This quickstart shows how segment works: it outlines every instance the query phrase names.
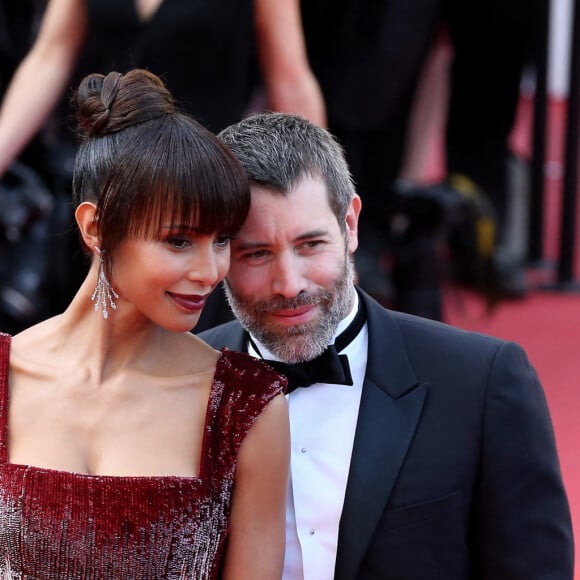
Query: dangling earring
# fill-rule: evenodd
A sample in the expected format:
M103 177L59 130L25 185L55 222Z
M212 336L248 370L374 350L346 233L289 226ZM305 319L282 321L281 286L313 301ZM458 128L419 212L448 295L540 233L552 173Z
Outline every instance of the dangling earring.
M113 288L107 278L104 265L104 259L100 249L95 247L95 248L99 254L99 264L98 279L96 287L91 296L91 301L95 302L94 307L95 312L101 311L103 317L105 320L109 317L108 304L109 304L112 310L116 310L117 306L114 300L119 298L119 296Z

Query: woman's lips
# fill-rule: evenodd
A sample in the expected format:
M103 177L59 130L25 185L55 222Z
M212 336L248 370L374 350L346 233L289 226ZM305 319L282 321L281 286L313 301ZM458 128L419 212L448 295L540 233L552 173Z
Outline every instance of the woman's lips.
M186 310L192 312L199 311L203 309L205 305L208 295L201 295L179 294L171 292L168 292L169 296L174 300L177 305Z

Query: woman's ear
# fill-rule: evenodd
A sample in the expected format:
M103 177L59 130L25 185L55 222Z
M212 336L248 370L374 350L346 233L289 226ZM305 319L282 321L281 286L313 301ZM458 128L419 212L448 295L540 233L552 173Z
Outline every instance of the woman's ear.
M93 252L100 247L100 237L99 239L96 217L96 205L91 202L83 202L75 209L75 219L79 229L84 244Z

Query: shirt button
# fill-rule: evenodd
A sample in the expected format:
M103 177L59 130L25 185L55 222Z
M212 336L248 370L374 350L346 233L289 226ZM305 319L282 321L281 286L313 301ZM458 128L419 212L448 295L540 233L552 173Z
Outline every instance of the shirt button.
M310 535L314 535L315 534L315 530L314 529L310 529L309 532Z
M301 453L306 453L307 451L308 450L304 447L300 449Z

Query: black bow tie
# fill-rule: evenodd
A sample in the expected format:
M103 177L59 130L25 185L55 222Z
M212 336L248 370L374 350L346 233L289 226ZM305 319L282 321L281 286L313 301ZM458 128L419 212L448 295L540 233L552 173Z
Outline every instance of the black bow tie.
M361 303L359 301L359 308L357 314L352 322L337 338L334 344L330 345L317 357L309 361L297 363L288 363L264 359L273 368L287 377L288 381L287 394L299 387L306 387L316 383L323 383L347 385L353 385L348 358L345 354L337 354L345 348L357 336L364 325L366 317ZM252 344L257 351L256 346L250 338Z

